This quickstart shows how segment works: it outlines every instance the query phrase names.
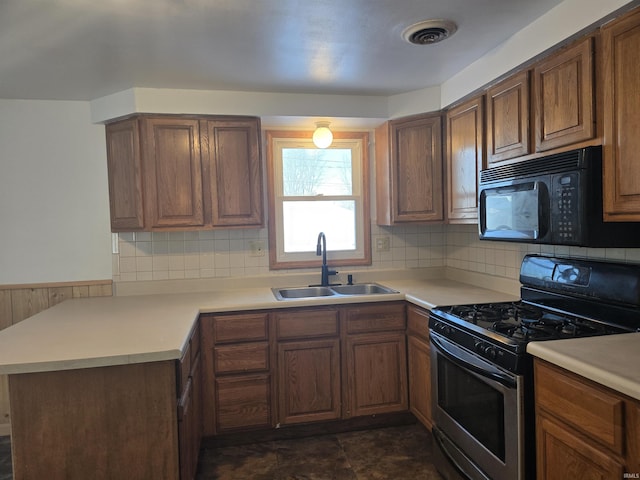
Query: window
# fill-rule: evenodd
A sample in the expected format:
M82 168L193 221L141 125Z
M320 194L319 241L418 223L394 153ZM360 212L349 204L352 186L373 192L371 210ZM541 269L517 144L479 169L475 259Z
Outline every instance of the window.
M368 175L368 134L363 132L350 133L334 132L334 141L328 149L316 149L311 140L311 132L267 131L267 155L269 174L269 233L270 267L274 269L318 266L321 260L316 255L317 238L320 231L325 233L327 241L328 260L331 265L371 265Z

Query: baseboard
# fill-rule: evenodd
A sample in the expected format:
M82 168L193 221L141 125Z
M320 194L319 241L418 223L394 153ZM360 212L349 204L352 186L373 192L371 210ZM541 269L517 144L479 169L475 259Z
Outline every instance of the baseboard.
M280 440L287 440L312 436L341 433L351 431L396 426L409 425L419 423L414 415L408 412L401 412L362 417L344 420L285 426L280 428L220 434L221 435L203 438L202 445L209 448L216 448Z

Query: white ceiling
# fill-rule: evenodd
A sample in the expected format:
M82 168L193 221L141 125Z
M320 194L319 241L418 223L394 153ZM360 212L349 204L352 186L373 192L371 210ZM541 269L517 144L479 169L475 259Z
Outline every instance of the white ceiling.
M90 100L134 87L377 95L388 96L440 84L558 4L560 0L40 0L0 0L0 98L75 100ZM401 34L407 26L428 18L449 18L458 24L458 32L443 43L427 46L417 46L406 43Z

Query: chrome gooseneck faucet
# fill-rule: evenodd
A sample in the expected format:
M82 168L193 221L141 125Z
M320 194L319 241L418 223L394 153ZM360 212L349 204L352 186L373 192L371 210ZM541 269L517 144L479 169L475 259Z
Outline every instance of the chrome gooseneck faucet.
M326 237L324 233L320 232L318 236L317 245L317 250L316 252L317 256L322 256L321 279L321 286L329 286L329 275L336 275L338 272L334 270L329 270L327 265L326 252Z

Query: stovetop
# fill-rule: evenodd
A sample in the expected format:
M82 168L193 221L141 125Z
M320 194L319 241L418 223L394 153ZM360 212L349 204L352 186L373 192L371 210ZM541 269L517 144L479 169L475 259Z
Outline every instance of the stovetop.
M510 343L526 343L530 341L537 341L603 335L626 332L622 328L570 315L553 312L538 306L520 301L513 302L452 306L439 308L438 311L452 316L510 340Z
M429 324L433 337L441 336L487 360L492 363L516 374L521 374L530 370L530 361L526 352L527 342L535 341L555 340L622 333L633 331L622 327L572 315L553 311L537 305L532 305L521 300L514 302L446 306L434 308L431 312Z
M567 339L640 331L640 265L611 263L581 259L557 258L528 254L523 260L520 271L521 291L521 300L513 302L446 306L434 308L431 312L429 323L431 332L436 339L443 337L489 361L510 371L517 372L522 370L522 363L527 363L526 346L528 342Z

